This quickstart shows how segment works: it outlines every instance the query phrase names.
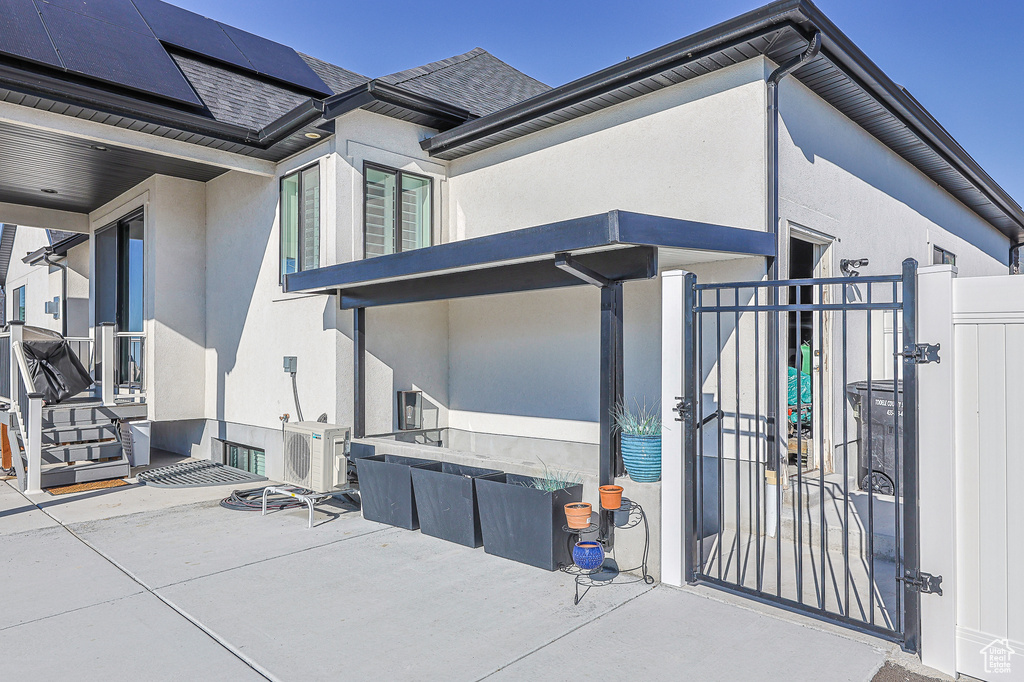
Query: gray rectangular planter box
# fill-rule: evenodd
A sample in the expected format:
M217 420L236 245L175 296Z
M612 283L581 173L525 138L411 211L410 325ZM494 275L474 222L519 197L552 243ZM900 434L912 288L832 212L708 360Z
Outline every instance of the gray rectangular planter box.
M503 473L497 470L466 466L444 462L440 471L423 468L413 468L411 472L421 533L473 548L480 547L482 543L481 527L474 482L483 477L500 477Z
M397 455L385 454L361 458L356 460L362 510L365 519L400 527L410 530L417 530L419 526L411 474L412 469L426 468L440 471L442 465L439 461L420 459Z
M552 571L563 565L572 564L570 534L563 530L565 523L564 504L582 501L583 485L576 485L553 492L549 492L530 487L533 477L512 474L502 476L477 479L476 487L480 513L484 549L487 553Z

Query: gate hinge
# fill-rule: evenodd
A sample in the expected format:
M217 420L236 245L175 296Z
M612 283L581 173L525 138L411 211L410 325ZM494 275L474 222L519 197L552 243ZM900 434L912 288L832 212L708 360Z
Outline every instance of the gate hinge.
M936 594L940 596L943 594L941 586L942 576L934 576L928 573L907 571L904 577L897 577L897 580L904 582L906 586L920 593L927 594Z
M692 410L692 402L679 396L674 398L678 401L676 405L673 409L679 416L675 418L675 421L682 422L688 418Z
M941 360L939 356L940 344L928 344L917 344L914 346L905 346L903 353L897 353L894 355L905 358L905 362L912 362L916 364L940 363Z

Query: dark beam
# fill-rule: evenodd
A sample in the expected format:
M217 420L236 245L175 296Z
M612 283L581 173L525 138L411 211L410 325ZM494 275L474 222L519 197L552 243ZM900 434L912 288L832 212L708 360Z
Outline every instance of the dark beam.
M365 399L366 395L365 384L365 351L366 347L365 336L365 308L355 308L353 316L353 338L354 364L353 387L354 392L353 417L353 438L364 438L366 433L365 422Z
M572 275L585 282L600 287L606 286L611 282L604 276L588 268L575 259L568 253L560 253L555 255L555 266L559 269Z
M580 278L556 268L552 257L543 260L432 276L345 288L341 289L340 304L342 309L452 299L475 296L546 289L582 285ZM649 279L657 275L657 251L651 247L633 247L580 255L575 259L587 268L604 273L612 280Z

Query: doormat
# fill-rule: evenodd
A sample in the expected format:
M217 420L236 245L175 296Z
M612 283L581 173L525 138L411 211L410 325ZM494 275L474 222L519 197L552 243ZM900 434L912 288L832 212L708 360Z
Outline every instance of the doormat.
M52 495L61 495L82 492L127 486L131 484L121 479L108 480L54 487L46 489L46 492Z

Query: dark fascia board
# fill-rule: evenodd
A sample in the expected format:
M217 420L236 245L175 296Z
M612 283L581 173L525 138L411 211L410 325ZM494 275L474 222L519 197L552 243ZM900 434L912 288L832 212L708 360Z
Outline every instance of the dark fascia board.
M823 44L822 52L914 131L954 168L963 174L1001 210L1024 230L1024 211L912 96L894 82L876 65L809 0L781 0L542 94L422 141L421 146L433 156L622 86L655 75L681 61L693 61L730 43L785 24L794 25L808 39L816 30L822 34Z
M700 59L705 53L718 51L725 43L747 40L752 33L778 29L780 24L792 21L794 10L800 6L800 0L783 0L747 13L723 23L660 47L531 98L422 141L421 147L432 154L436 154L589 99L636 81L645 79L686 62Z
M39 248L25 256L22 261L29 265L35 265L46 260L46 257L53 254L65 257L69 250L79 245L89 241L89 235L83 233L71 236L61 240L52 245Z
M472 114L466 110L444 102L417 94L377 80L371 80L348 91L331 97L324 101L323 116L325 120L331 120L377 101L382 102L434 118L449 128L454 127L474 118Z
M569 253L620 246L640 246L678 248L767 257L775 257L775 243L772 235L761 231L749 230L621 211L605 213L438 245L421 249L361 260L290 274L285 277L285 292L323 291L396 278L415 278L459 269L497 267L509 262L553 256L558 253Z
M858 48L848 37L811 2L802 0L799 10L806 22L805 31L814 30L821 32L823 39L822 51L826 54L921 137L948 163L962 173L1001 210L1024 230L1024 210L1001 186L996 183L919 102L904 89L893 81Z
M339 308L346 309L454 299L508 293L587 285L576 276L557 267L552 259L494 266L490 268L431 275L413 280L402 280L355 286L341 290L339 294ZM575 255L574 262L613 281L649 279L657 275L657 249L647 246L635 247Z

